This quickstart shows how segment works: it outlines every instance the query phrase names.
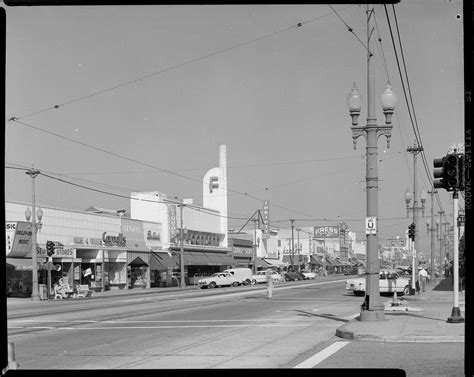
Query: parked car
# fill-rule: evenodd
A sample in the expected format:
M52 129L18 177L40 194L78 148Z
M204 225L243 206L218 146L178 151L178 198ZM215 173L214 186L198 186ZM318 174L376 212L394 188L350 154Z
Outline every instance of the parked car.
M250 268L230 268L232 269L227 269L222 272L227 273L229 273L234 277L238 284L239 285L246 285L251 284L253 278L252 271Z
M285 281L289 281L304 280L305 278L303 274L297 271L289 271L285 273L284 276Z
M253 276L251 285L262 283L266 283L267 281L267 271L269 270L264 270L262 271L257 271L257 273ZM275 271L271 270L271 277L272 279L275 283L280 281L282 277L280 274Z
M206 288L215 288L221 286L235 286L239 285L238 280L231 274L227 272L219 272L212 275L208 277L199 279L198 283L201 289Z
M353 267L349 267L345 269L344 270L344 275L358 275L359 271L359 268L355 266L351 266Z
M315 279L317 275L315 272L307 270L302 271L300 272L304 275L304 279Z
M389 270L381 270L379 274L379 285L380 293L389 293L393 294L395 292L399 295L408 295L410 292L409 279L402 277L394 268ZM346 281L346 291L353 292L355 296L360 296L364 295L365 291L366 277L357 277L359 278L350 279Z

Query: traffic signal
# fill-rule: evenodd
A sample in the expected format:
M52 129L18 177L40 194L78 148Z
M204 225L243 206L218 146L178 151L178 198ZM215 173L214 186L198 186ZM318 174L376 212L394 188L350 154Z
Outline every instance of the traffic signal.
M463 155L453 154L448 154L447 156L433 160L434 169L433 173L434 179L433 183L435 188L442 188L448 191L460 190L464 190L464 159Z
M459 161L459 156L455 154L447 154L444 167L445 177L445 189L448 191L453 191L458 189L459 181L459 171L458 167Z
M408 228L408 232L409 238L413 240L414 242L415 238L415 224L413 223L411 223Z
M50 257L54 254L54 247L55 245L53 241L48 241L47 240L46 245L47 256Z
M465 166L464 155L459 155L458 162L458 190L464 191L463 190L465 189L465 185L464 174Z
M434 169L433 174L434 178L435 178L433 182L434 186L434 188L446 188L445 181L445 170L444 168L446 160L446 156L442 158L438 158L433 160Z

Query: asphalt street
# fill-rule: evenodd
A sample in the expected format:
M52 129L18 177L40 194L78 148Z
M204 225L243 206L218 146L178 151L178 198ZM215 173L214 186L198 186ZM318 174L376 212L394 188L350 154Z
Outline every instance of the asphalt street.
M360 299L353 296L346 296L343 280L331 283L318 283L306 282L302 285L286 285L275 289L272 299L268 298L264 287L250 290L235 288L214 290L211 295L202 295L200 291L182 296L163 297L155 295L118 297L114 299L47 303L55 306L57 314L51 313L51 307L42 307L43 312L28 315L23 311L19 310L9 318L9 340L15 344L16 358L22 369L92 369L233 368L279 368L291 366L299 356L323 342L335 337L335 329L342 323L336 319L352 317L357 311Z

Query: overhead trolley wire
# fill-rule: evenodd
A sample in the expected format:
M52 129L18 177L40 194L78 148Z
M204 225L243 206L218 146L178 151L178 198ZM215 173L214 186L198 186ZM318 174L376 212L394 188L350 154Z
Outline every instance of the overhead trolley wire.
M411 93L411 88L409 84L408 75L407 71L403 52L403 48L400 35L398 26L398 22L396 22L397 32L399 39L399 43L402 56L406 79L407 81L407 86L410 93L410 102L409 102L400 64L394 38L390 20L387 8L385 4L384 5L385 13L388 24L395 55L398 69L406 103L417 144L421 147L423 147L421 136L416 119L416 115L414 111L414 107L412 98ZM422 151L421 154L425 172L426 173L431 186L433 187L433 181L430 174L424 151ZM438 192L436 196L439 208L442 209L442 205ZM395 7L392 5L394 14L396 19ZM413 117L412 114L412 107L413 109Z
M369 54L372 55L372 54L368 49L367 47L362 41L355 33L353 29L347 24L333 7L329 4L328 5L333 11L336 15L343 23L347 28L349 32L353 34L355 37Z
M328 16L332 14L332 12L330 12L314 18L307 21L299 22L295 25L292 25L282 29L262 36L249 41L243 42L208 54L203 56L186 61L182 63L165 68L116 85L100 90L78 98L48 107L38 111L32 112L22 116L14 117L18 120L45 112L88 99L104 93L130 85L140 81L145 80L150 78L191 64L244 46L263 40L295 28L299 28L304 25ZM354 6L350 5L340 10L344 10Z

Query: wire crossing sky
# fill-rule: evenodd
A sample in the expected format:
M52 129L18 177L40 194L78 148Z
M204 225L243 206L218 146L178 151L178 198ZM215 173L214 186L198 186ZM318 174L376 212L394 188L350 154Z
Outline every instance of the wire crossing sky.
M288 219L299 219L305 225L333 225L346 219L362 239L365 219L365 143L360 143L354 152L346 97L355 81L364 100L360 122L366 122L366 34L365 5L297 5L128 6L7 8L6 160L10 167L35 167L52 177L38 180L36 196L39 203L80 210L93 205L109 208L129 208L126 189L166 192L170 197L193 197L198 204L202 197L202 179L206 171L218 165L219 144L227 146L229 216L236 218L235 230L268 199L275 226L289 226ZM375 6L376 42L372 47L375 60L377 96L381 95L388 78L399 99L393 121L391 150L379 141L379 214L385 239L403 235L407 226L404 192L412 186L413 161L406 149L417 136L425 151L418 163L420 189L430 190L432 159L444 156L450 146L463 141L462 16L462 3L421 1L397 3L394 7ZM6 172L5 200L29 202L31 197L31 179L21 170L8 168ZM453 207L446 192L440 192L438 206L451 213ZM376 108L378 123L384 118L377 98Z

